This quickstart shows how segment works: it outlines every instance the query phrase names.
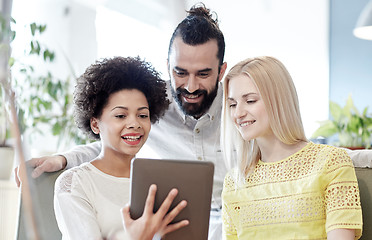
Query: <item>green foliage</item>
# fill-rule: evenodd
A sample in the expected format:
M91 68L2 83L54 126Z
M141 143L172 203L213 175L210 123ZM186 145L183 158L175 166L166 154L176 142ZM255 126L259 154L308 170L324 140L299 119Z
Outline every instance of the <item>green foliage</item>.
M351 96L349 96L346 103L344 107L342 107L336 103L331 101L330 104L330 112L332 119L320 122L320 126L313 134L312 139L320 136L325 137L330 137L334 135L338 134L339 141L337 144L344 147L361 147L370 148L372 139L372 115L368 113L368 107L365 108L361 114L353 103Z
M8 58L10 50L8 44L14 40L15 36L15 32L9 28L9 24L0 12L0 57ZM7 106L5 103L5 87L0 83L0 147L6 145L6 139L8 139L10 135L9 128L7 112L6 110ZM4 79L4 85L10 86L7 80L7 76L5 72L0 73L1 77L1 82L2 84ZM10 22L15 23L14 19L10 18ZM3 69L0 70L3 71Z
M49 71L42 73L35 71L36 65L25 63L24 59L17 59L10 57L9 64L12 73L10 77L12 86L16 93L17 112L22 133L27 129L33 132L44 134L43 129L48 128L51 134L58 137L58 145L65 144L69 144L71 140L78 144L82 144L87 142L87 138L79 132L73 120L72 107L72 93L71 95L72 86L75 82L75 78L68 77L67 79L58 79ZM28 26L32 37L30 41L29 50L25 48L25 59L30 58L40 59L46 64L52 64L55 59L55 53L45 45L39 41L40 35L46 31L47 25L40 25L33 23ZM4 105L0 98L0 107ZM4 112L0 108L0 116Z
M0 38L0 42L2 43L6 39L10 42L14 40L16 33L16 32L11 29L9 29L8 25L7 27L7 23L3 16L0 13L0 33L1 31ZM10 18L10 22L15 23L15 20L12 18ZM1 47L3 47L2 45Z

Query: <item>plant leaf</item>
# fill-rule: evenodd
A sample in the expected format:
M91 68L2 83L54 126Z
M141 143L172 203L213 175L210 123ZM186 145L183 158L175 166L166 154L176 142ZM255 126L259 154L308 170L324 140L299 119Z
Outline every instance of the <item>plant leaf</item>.
M338 130L337 126L335 126L334 122L329 120L328 120L321 122L321 126L314 132L311 138L316 138L321 136L322 137L329 137L333 135L338 132Z
M35 34L36 29L37 27L36 23L31 23L30 26L32 36L36 35Z
M329 108L330 106L330 113L334 121L340 121L340 120L342 116L342 110L341 106L336 103L337 102L330 101Z

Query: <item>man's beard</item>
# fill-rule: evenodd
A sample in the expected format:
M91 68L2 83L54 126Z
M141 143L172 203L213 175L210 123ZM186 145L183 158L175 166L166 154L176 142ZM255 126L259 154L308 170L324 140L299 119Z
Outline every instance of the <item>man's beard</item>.
M173 98L174 98L181 109L185 115L191 116L195 118L198 118L208 111L213 102L213 101L217 95L218 89L218 79L214 88L209 94L206 90L197 90L192 93L189 92L185 89L180 87L175 90L171 85L171 90ZM189 103L182 101L183 96L184 94L203 95L204 95L203 99L201 102L197 103Z

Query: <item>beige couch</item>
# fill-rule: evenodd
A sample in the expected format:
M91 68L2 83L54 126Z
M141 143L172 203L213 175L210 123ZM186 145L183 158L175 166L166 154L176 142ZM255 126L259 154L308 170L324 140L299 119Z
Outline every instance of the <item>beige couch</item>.
M361 202L363 214L363 231L362 235L361 240L372 240L372 150L361 150L353 151L347 150L349 154L352 159L354 164L359 186Z

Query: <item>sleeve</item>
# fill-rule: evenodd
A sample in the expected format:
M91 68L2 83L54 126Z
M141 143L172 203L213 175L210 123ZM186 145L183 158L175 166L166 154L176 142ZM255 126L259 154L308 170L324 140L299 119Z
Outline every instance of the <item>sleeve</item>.
M55 185L54 206L55 214L58 226L63 236L63 239L75 240L86 239L102 239L99 225L95 216L94 209L82 187L81 183L77 182L74 169L72 169L61 174L58 178Z
M227 196L231 186L233 185L232 181L233 181L230 175L231 174L227 174L224 181L222 197L222 213L223 233L223 239L226 240L236 240L238 239L235 225L231 216L231 210L229 209L229 205L227 201L226 200L228 196Z
M67 152L59 153L56 155L61 155L65 157L67 161L67 164L66 169L73 168L71 167L78 166L83 163L91 160L98 156L100 152L101 148L101 141L97 141L86 145L79 145L74 147L74 148Z
M325 193L326 215L326 229L327 233L332 230L344 228L351 229L355 229L355 230L357 240L361 235L362 229L362 215L359 192L358 184L355 173L354 167L350 158L346 151L341 149L333 148L329 153L327 159L324 179L326 184Z

